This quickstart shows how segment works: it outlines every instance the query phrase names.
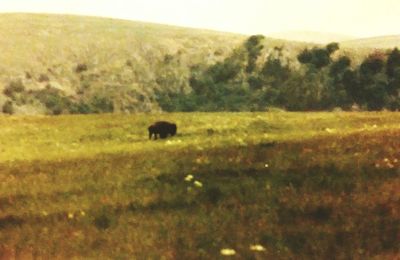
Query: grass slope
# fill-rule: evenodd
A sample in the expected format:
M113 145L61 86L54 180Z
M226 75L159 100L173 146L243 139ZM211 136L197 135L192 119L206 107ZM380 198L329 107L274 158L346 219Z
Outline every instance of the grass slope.
M31 99L31 92L49 88L61 90L63 94L74 100L84 99L94 93L108 96L118 101L116 105L116 112L124 112L127 106L132 106L131 111L149 111L158 109L154 96L154 90L160 88L159 82L162 78L169 77L175 80L168 85L173 89L188 89L190 68L196 64L209 65L226 57L245 40L248 36L227 33L113 19L64 15L26 14L0 14L0 49L0 91L12 82L19 81L25 86L27 94L22 97L12 97L17 113L28 114L42 114L47 112L43 104ZM281 45L286 42L272 39L267 42L271 46ZM75 72L78 64L86 64L87 70L79 73ZM9 98L2 93L0 97L0 106Z
M157 74L160 66L166 55L178 56L182 63L182 68L175 68L185 77L191 65L202 62L207 62L211 63L227 54L243 40L244 36L225 33L121 20L90 17L59 15L21 14L0 14L0 34L4 36L0 40L0 84L3 88L13 80L20 79L28 90L44 89L48 85L61 90L67 95L79 98L79 92L84 84L92 91L99 92L104 91L110 96L115 95L117 87L137 92L130 102L134 104L141 100L141 104L136 104L138 110L152 110L152 99L153 90L157 87ZM43 113L39 104L29 104L21 108L16 112L25 113ZM78 64L86 64L88 68L84 76L74 71ZM40 79L43 74L46 80Z
M334 33L328 33L308 31L289 31L287 32L282 32L269 34L269 36L274 38L283 39L290 41L296 41L313 43L326 44L333 42L341 42L346 41L353 40L356 38L355 37L347 35L340 34Z
M0 40L0 106L5 113L28 114L48 114L71 113L103 112L126 113L156 111L160 110L156 97L157 90L169 90L173 92L187 92L191 90L190 84L191 70L197 67L206 67L224 59L232 54L233 50L242 45L248 36L219 32L129 21L103 18L62 15L28 14L0 14L0 34L4 36ZM344 47L341 52L351 57L355 64L359 63L364 56L373 51L371 48L383 47L379 43L396 42L397 37L365 40L359 42L344 42ZM263 42L265 46L259 62L261 62L275 46L284 47L284 55L292 59L296 65L296 55L306 47L316 46L316 44L304 43L266 38Z
M14 113L21 114L37 114L56 113L52 107L63 100L50 100L49 96L57 94L74 102L82 101L87 103L95 96L106 97L114 102L114 112L143 112L160 110L155 99L155 90L168 88L173 91L190 90L189 81L192 66L207 66L213 64L232 54L233 49L240 47L248 36L219 32L113 19L64 15L26 14L0 14L0 52L0 107L8 101L13 103ZM284 46L288 53L294 57L306 44L267 38L265 42L265 52L276 46ZM4 89L13 85L21 90L5 94ZM85 70L77 71L78 65L86 65Z
M396 113L183 113L163 115L163 119L177 122L179 135L171 139L154 141L147 140L146 126L161 116L140 114L130 116L110 115L44 117L0 117L0 258L58 258L185 259L218 259L222 248L233 248L240 259L325 259L334 257L340 259L394 259L399 256L400 214L398 207L400 184L399 124L400 116ZM250 250L250 245L261 244L266 250L258 252Z
M384 36L367 38L351 40L347 41L342 41L341 44L342 46L352 48L359 48L380 49L392 49L396 47L400 47L400 35L393 35L391 36Z

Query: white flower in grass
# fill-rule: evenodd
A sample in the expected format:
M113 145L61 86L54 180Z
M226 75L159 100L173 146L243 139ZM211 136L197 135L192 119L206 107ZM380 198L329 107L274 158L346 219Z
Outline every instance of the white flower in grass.
M256 245L250 245L250 250L255 251L259 251L259 252L267 250L263 247L263 246L259 244L254 244Z
M190 174L186 176L184 180L188 182L192 181L194 177L194 176Z
M264 167L267 168L269 167L269 164L265 164Z
M74 214L72 213L68 213L68 217L69 219L73 219L74 218Z
M194 181L194 185L199 188L203 187L203 184L199 181Z
M327 128L324 130L329 133L334 133L335 131L335 129Z
M228 256L232 256L236 254L236 251L233 249L227 248L222 249L220 251L221 255Z

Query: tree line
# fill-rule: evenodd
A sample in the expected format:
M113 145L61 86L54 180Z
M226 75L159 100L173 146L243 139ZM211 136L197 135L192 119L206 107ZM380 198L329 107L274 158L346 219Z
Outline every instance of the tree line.
M221 61L209 66L198 64L190 68L189 90L185 89L162 88L156 92L157 101L163 110L168 111L264 111L272 107L276 107L291 111L307 111L330 110L337 108L348 110L355 106L365 110L379 110L383 109L396 110L400 109L400 51L396 48L386 51L375 51L366 57L358 64L354 64L351 58L338 52L340 48L339 43L331 43L321 47L304 48L294 59L287 56L283 47L275 47L267 51L263 43L266 39L261 35L253 35L227 57Z

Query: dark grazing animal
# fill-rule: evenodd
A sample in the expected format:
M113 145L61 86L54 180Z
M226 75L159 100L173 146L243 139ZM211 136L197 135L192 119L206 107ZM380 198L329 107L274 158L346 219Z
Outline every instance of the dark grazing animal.
M168 135L173 136L175 135L177 131L177 127L176 124L164 121L158 121L148 127L149 134L149 138L150 140L154 134L155 141L157 138L157 134L162 139L166 138Z

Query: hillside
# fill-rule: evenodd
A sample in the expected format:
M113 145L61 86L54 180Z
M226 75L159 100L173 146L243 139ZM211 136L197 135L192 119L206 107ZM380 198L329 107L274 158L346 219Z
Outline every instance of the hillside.
M243 40L245 36L217 32L198 30L153 24L110 19L87 17L56 15L12 14L0 14L0 34L4 36L0 38L0 85L2 89L11 82L22 83L27 90L36 91L50 86L76 98L84 91L105 91L111 96L115 88L122 88L136 93L131 95L130 103L134 103L140 100L147 101L137 105L135 109L143 111L153 110L151 99L152 91L156 88L157 72L162 61L167 57L178 57L182 64L180 74L185 78L187 68L201 61L212 63L228 53ZM17 110L22 113L42 113L46 109L34 102L25 101ZM79 64L84 64L83 70L77 73L76 69ZM0 103L6 102L2 96Z
M70 100L83 101L93 99L101 106L107 108L107 99L112 98L115 112L155 111L160 109L154 99L154 90L162 87L161 81L171 81L163 84L176 89L188 89L190 68L197 64L213 64L230 54L234 48L238 47L248 36L219 32L113 19L64 15L16 14L0 14L0 34L4 36L0 38L0 90L3 89L0 99L0 105L10 102L13 106L13 113L26 114L62 113L54 104L67 101L55 95L60 92ZM292 45L284 41L269 39L267 44L273 46ZM5 87L13 90L7 95L3 94ZM302 45L293 43L295 49L300 49ZM84 106L77 109L85 111Z
M282 39L290 41L294 41L325 44L332 42L341 42L346 41L353 40L356 38L351 36L347 35L332 33L328 33L308 31L290 31L286 32L280 32L269 34L268 36L279 39Z
M385 36L366 38L352 40L346 41L342 41L341 44L342 46L352 48L374 48L387 49L391 49L396 47L400 47L400 35L393 35L391 36Z
M298 63L297 55L307 47L312 49L325 48L322 44L283 40L259 36L252 37L245 35L105 18L64 15L29 14L0 14L0 34L4 36L0 40L0 112L11 114L54 114L121 113L167 111L263 111L269 107L274 106L290 110L327 110L336 107L348 108L351 104L351 99L333 97L338 91L328 93L322 88L332 81L322 82L325 77L305 79L307 65ZM359 48L354 44L341 44L340 48L324 66L343 55L349 56L354 69L373 49ZM314 95L316 87L324 95ZM322 96L332 98L328 103ZM303 93L310 93L306 99Z

